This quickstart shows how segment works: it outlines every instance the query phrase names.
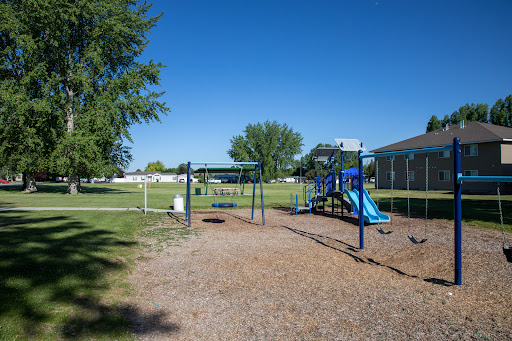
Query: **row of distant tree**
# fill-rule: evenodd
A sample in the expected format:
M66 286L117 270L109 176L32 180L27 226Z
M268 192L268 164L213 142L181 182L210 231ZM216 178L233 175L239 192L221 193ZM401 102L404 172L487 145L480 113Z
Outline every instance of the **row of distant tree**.
M153 172L170 173L182 174L186 174L188 170L188 165L184 163L180 164L177 168L166 168L162 161L159 160L154 162L149 162L145 169L145 171Z
M427 124L426 131L427 132L433 131L444 127L447 125L457 124L462 121L476 121L488 123L501 126L512 127L512 94L503 99L498 99L489 111L489 105L484 103L474 104L466 104L455 111L450 115L445 115L441 120L435 115L432 116Z

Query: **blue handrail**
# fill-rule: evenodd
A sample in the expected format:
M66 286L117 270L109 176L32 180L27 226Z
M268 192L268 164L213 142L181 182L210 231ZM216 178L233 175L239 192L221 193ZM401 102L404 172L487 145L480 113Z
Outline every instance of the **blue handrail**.
M457 182L458 184L462 184L464 182L494 182L498 183L503 182L512 182L512 176L463 176L462 173L458 173L457 176Z

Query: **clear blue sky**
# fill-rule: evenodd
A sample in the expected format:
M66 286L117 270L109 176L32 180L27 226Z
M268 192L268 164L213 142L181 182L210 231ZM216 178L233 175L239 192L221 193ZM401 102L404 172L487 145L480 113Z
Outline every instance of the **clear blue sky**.
M133 161L128 170L144 169L148 162L160 160L169 168L188 161L227 161L231 137L242 133L247 124L274 120L287 124L302 134L304 140L303 155L319 143L334 143L333 138L358 138L370 150L424 133L428 121L433 113L441 118L467 103L486 103L492 106L496 100L512 93L512 26L510 19L512 4L510 0L497 1L335 0L331 1L273 0L159 0L152 3L151 15L165 13L150 35L150 43L142 59L158 61L167 66L161 73L161 86L158 90L166 92L162 99L172 111L159 122L131 127Z

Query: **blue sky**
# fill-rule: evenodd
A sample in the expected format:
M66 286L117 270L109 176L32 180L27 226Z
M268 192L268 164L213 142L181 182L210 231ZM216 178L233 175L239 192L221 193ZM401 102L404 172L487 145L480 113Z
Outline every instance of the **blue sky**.
M134 142L131 146L134 159L128 170L144 169L149 161L161 160L168 168L189 161L229 161L228 152L231 137L242 133L247 124L274 120L286 124L302 134L305 154L318 143L334 143L333 138L358 138L370 150L424 133L428 121L433 113L441 118L467 103L488 103L491 107L496 100L512 93L512 27L509 16L512 11L512 0L492 1L341 0L335 1L267 0L154 0L150 15L165 13L149 36L150 42L141 60L152 59L167 66L161 71L161 86L157 90L166 92L162 99L172 111L160 121L134 126L130 129Z

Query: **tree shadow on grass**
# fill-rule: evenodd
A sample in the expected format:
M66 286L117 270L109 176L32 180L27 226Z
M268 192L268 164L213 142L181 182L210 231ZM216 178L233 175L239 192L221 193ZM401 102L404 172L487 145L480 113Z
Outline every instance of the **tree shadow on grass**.
M124 304L109 304L102 295L110 288L106 277L111 273L126 269L127 265L117 255L122 249L134 246L134 242L120 239L111 231L95 228L83 222L64 216L43 217L37 214L10 213L0 213L0 317L4 321L0 334L0 339L8 338L9 334L30 338L44 337L50 325L59 338L69 339L76 338L115 338L126 336L131 325L130 321L149 326L143 333L157 331L174 332L178 330L178 326L162 321L164 315L160 313L144 315L134 307Z

